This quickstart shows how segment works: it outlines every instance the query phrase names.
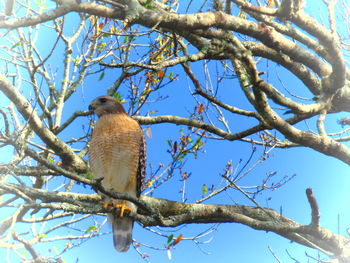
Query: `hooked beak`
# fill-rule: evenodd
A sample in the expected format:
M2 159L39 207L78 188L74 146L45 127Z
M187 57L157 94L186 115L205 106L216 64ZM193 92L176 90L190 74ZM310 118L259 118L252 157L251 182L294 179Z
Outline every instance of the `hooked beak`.
M93 102L88 106L88 110L92 112L96 109L96 104Z

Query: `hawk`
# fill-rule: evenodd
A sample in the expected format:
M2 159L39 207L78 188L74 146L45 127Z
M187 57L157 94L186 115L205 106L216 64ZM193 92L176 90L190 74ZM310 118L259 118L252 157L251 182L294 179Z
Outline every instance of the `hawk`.
M145 147L145 140L142 129L138 123L126 113L122 105L112 97L108 96L101 96L93 100L89 106L89 110L92 110L99 118L93 130L88 154L91 170L96 179L101 179L101 185L107 190L113 190L118 192L127 193L132 196L139 197L141 189L141 185L145 175L145 164L146 160ZM128 250L132 241L132 237L133 219L124 215L124 211L136 212L137 208L132 202L119 200L112 200L108 196L104 196L103 204L107 207L111 205L120 210L120 213L111 213L107 216L112 225L114 246L118 251L123 252Z

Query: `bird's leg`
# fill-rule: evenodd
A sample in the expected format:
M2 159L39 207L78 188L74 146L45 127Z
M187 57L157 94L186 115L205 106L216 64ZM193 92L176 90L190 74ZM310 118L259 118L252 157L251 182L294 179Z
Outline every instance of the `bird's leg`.
M120 217L123 217L124 216L124 212L127 211L131 212L132 211L131 208L130 208L126 205L126 201L124 199L121 204L115 204L114 206L117 210L119 207L120 211Z
M100 201L100 204L106 209L111 208L120 209L120 215L118 216L122 217L124 216L124 212L127 211L131 212L133 210L127 206L125 200L123 200L121 204L116 204L115 201L111 200L108 202L106 202Z
M110 207L114 207L115 204L114 203L111 199L110 201L106 203L107 202L100 201L100 204L103 205L104 208L107 209Z

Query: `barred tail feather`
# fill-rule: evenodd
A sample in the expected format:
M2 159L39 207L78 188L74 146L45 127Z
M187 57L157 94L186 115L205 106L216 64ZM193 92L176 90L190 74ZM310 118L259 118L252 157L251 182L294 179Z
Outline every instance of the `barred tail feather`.
M131 244L132 240L133 219L125 217L119 217L111 216L111 220L113 232L113 240L115 249L120 252L126 252L129 248Z

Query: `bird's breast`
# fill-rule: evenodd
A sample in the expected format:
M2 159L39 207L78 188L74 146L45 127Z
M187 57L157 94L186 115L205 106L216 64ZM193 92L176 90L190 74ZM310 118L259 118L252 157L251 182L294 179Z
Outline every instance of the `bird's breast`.
M89 160L92 171L96 178L104 178L102 181L102 186L107 189L112 189L119 192L130 192L134 187L136 192L136 181L139 156L139 152L142 132L136 121L126 115L128 119L108 118L100 118L94 129L90 144L89 155Z

